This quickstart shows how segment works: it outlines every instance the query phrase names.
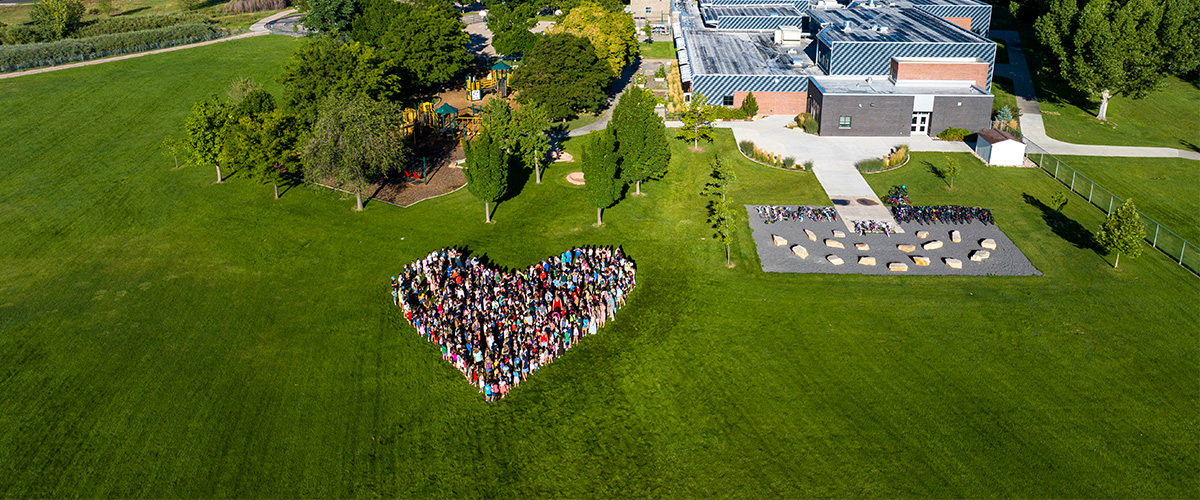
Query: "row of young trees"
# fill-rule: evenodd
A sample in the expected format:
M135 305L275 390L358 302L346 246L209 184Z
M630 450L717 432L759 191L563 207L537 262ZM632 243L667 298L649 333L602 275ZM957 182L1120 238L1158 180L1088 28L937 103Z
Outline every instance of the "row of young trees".
M650 92L640 88L630 88L619 100L608 128L590 134L580 159L585 179L585 189L588 200L597 210L597 224L603 224L602 211L621 200L627 186L632 184L639 196L641 182L661 177L666 171L671 156L663 121L655 112L655 100ZM492 100L487 107L479 135L466 146L466 162L464 169L470 192L485 205L485 221L491 223L492 203L501 200L509 190L509 171L519 164L535 170L537 184L541 182L540 162L549 150L547 113L538 106L524 106L513 112L505 101Z
M1105 121L1109 98L1120 95L1141 99L1154 91L1167 75L1194 75L1200 68L1200 0L1041 0L1044 11L1034 24L1039 42L1049 48L1056 58L1061 76L1074 88L1101 98L1097 118Z

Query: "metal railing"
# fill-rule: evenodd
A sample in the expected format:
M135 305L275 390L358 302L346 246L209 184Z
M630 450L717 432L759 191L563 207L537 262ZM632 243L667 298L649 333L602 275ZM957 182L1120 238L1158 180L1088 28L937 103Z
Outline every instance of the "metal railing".
M1109 214L1121 206L1125 201L1076 170L1063 161L1026 138L1025 138L1027 158L1048 174L1095 207ZM1200 248L1185 239L1140 211L1138 211L1146 230L1145 240L1152 246L1194 274L1200 277Z

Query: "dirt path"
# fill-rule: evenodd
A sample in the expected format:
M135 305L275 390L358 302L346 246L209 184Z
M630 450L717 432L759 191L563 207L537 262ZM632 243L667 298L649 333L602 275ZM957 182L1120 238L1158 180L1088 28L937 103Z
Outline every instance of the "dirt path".
M265 23L296 13L296 9L290 9L273 15L257 22L251 26L250 32L229 37L143 52L107 58L16 72L0 74L0 79L4 79L36 74L72 68L105 63L162 53L192 48L251 37L270 34L265 27Z

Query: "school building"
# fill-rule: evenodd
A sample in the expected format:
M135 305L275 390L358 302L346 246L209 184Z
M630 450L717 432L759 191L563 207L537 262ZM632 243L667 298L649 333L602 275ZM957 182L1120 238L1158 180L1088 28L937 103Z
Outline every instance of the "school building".
M856 0L848 4L832 0L807 1L761 0L679 0L674 4L679 21L672 26L685 93L703 93L713 104L738 107L751 91L759 104L759 113L793 115L808 111L819 122L821 136L897 136L915 134L934 135L952 126L973 132L989 128L993 97L990 93L997 44L985 38L990 25L991 6L977 0Z

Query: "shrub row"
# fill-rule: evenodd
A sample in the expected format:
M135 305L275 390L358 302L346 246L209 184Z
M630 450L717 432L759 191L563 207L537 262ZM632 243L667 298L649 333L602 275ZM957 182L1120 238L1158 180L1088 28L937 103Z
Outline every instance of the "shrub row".
M805 112L797 115L794 119L795 126L801 128L805 133L817 135L819 128L819 124L810 113Z
M953 127L950 127L937 134L937 138L948 141L963 141L971 133L967 130Z
M741 108L737 108L721 106L711 106L713 120L744 120L747 116L745 111Z
M80 39L103 35L155 29L187 23L197 23L201 21L195 16L165 15L152 15L128 17L124 16L99 19L79 24L72 34L72 38Z
M203 23L189 23L148 30L104 35L82 39L68 39L55 42L0 46L0 71L10 71L45 60L59 60L81 58L85 59L96 53L116 51L149 45L216 34L222 32L218 25Z
M225 12L232 13L246 13L271 10L278 10L286 8L289 4L288 0L233 0L224 7Z

